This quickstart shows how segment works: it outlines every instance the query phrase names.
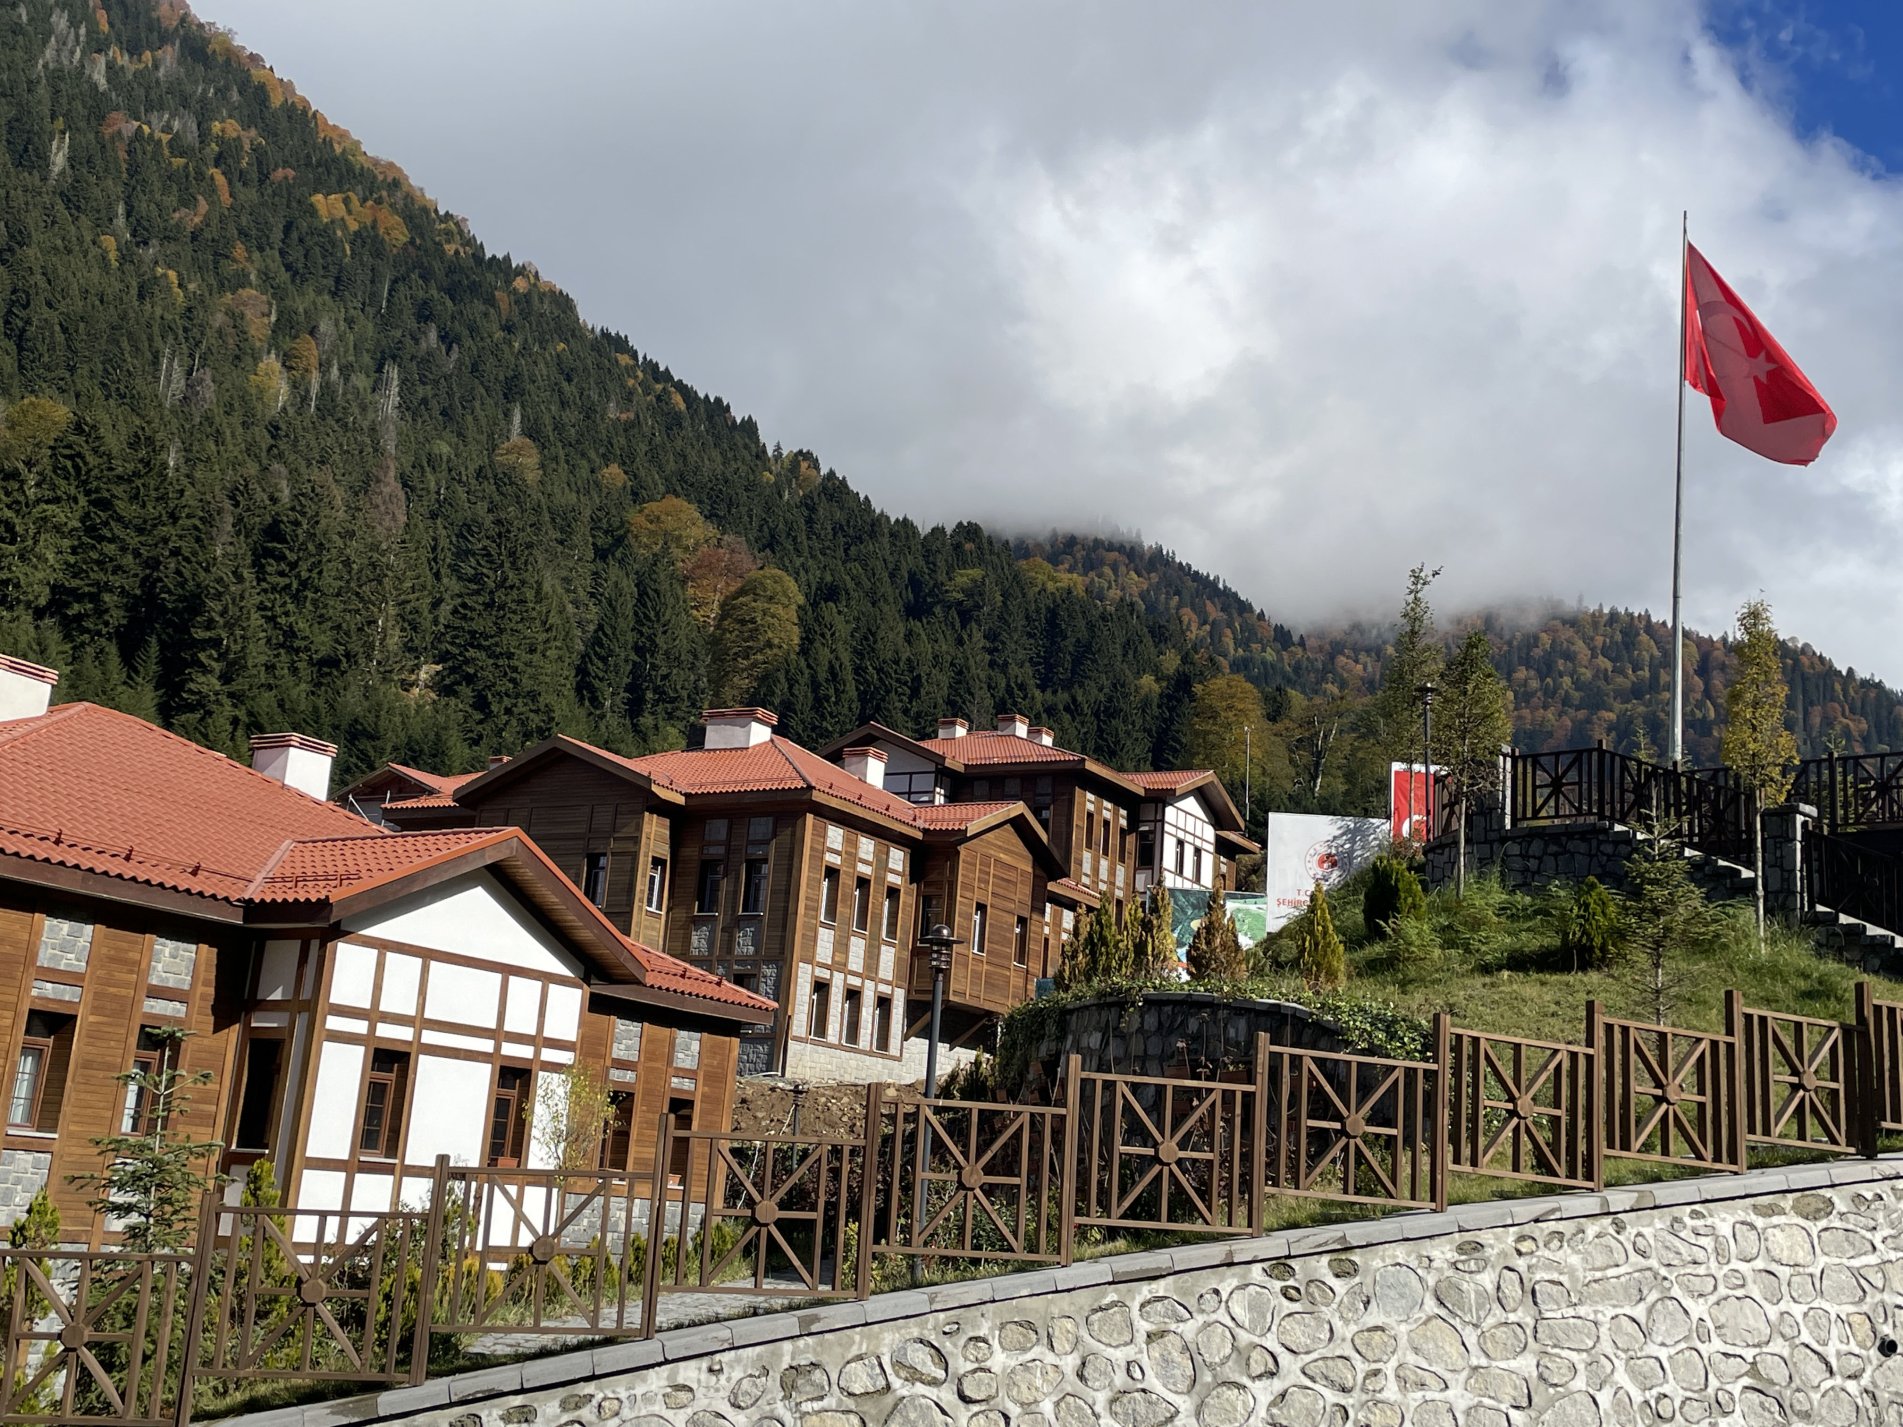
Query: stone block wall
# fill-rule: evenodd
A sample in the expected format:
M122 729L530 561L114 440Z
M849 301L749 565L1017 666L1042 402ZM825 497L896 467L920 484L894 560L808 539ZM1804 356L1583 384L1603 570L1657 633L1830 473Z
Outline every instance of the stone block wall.
M1593 823L1507 828L1495 821L1477 816L1470 821L1467 854L1470 874L1494 873L1508 890L1529 890L1559 882L1577 884L1590 875L1613 889L1624 888L1626 864L1633 852L1637 837L1628 829L1612 824ZM1456 839L1447 836L1426 846L1422 880L1429 888L1454 885L1458 853Z
M10 1226L23 1214L40 1188L46 1183L50 1171L51 1153L17 1150L0 1151L0 1225Z
M1497 1203L1128 1256L691 1329L388 1393L379 1399L264 1414L248 1427L305 1427L398 1417L432 1427L1236 1427L1645 1427L1666 1423L1814 1424L1824 1427L1903 1423L1903 1258L1903 1163L1809 1166L1621 1191Z
M1194 1072L1251 1062L1256 1034L1264 1031L1279 1046L1335 1052L1346 1049L1338 1027L1303 1007L1278 1001L1226 1000L1207 993L1162 991L1082 1000L1062 1009L1048 1037L1031 1051L1031 1058L1053 1084L1067 1054L1078 1053L1085 1071L1149 1075L1185 1075L1185 1060Z
M93 932L93 924L49 916L45 918L37 959L39 965L61 971L82 973L87 969Z

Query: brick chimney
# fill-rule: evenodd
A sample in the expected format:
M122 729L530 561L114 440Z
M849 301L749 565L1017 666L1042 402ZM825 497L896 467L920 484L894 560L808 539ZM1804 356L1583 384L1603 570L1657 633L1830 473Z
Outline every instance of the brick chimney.
M941 717L938 721L936 736L941 739L954 739L964 737L968 731L969 726L965 720L953 717Z
M1023 738L1029 736L1030 726L1027 717L1014 713L1000 714L996 721L996 729L998 733Z
M1028 737L1034 742L1047 747L1054 746L1054 733L1051 728L1044 726L1032 726L1028 732Z
M321 801L328 799L331 770L337 751L336 746L296 733L254 735L250 741L253 769Z
M874 787L883 789L888 755L882 750L875 747L866 746L846 749L843 756L843 767L852 776Z
M0 653L0 721L37 717L48 711L52 690L59 678L57 671Z
M773 713L761 708L708 709L701 715L705 730L704 747L709 750L749 748L766 743L772 736L778 717Z

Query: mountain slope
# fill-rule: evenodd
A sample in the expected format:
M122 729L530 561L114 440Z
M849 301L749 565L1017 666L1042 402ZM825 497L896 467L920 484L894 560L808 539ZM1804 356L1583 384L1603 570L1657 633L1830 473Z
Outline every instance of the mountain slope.
M1181 755L1197 683L1233 670L1270 693L1268 716L1289 714L1291 699L1378 678L1378 633L1298 636L1160 550L1064 537L1017 548L974 524L928 530L881 513L807 452L783 452L719 398L699 393L620 335L594 328L530 265L499 254L309 105L286 79L172 0L29 0L0 13L0 648L63 668L62 695L127 707L238 754L250 732L292 728L336 739L346 776L388 758L456 770L560 728L631 752L681 742L703 702L761 702L777 709L789 736L818 742L866 718L917 729L947 711L980 721L1007 707L1054 726L1061 741L1125 766ZM1530 731L1578 737L1639 699L1654 677L1638 638L1564 627L1509 636ZM1853 746L1899 741L1895 695L1838 674L1818 657L1805 711L1844 707ZM1336 805L1369 807L1380 795L1378 762L1364 757Z

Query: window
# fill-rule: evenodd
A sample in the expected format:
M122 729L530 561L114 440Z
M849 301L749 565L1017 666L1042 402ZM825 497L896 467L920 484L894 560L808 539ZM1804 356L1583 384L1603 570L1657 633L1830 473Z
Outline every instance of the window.
M364 1156L394 1160L398 1155L410 1064L409 1053L376 1048L372 1054L359 1120L358 1148Z
M72 1051L74 1016L33 1010L27 1017L10 1105L9 1122L13 1127L50 1132L57 1129L65 1082Z
M1107 808L1100 829L1101 838L1100 853L1104 856L1109 856L1113 826L1112 819Z
M1137 840L1137 864L1140 869L1148 870L1154 868L1155 852L1155 831L1153 827L1145 826L1138 829Z
M1179 876L1185 874L1186 850L1186 843L1179 837L1174 844L1174 870Z
M768 864L765 858L746 859L743 870L743 890L741 911L743 915L762 915L766 908Z
M830 983L826 981L815 981L813 992L808 1031L809 1039L820 1040L825 1038L829 1015Z
M586 854L584 863L582 890L587 899L598 908L604 907L607 899L608 877L608 854L596 852Z
M1096 842L1096 816L1095 811L1087 812L1084 845L1086 850L1094 849Z
M730 978L733 984L741 989L758 994L759 973L751 971L733 972Z
M919 899L918 932L918 940L922 943L925 934L942 920L942 898L936 895L925 895Z
M844 995L843 1008L844 1016L843 1043L856 1046L860 1044L862 1004L862 992L856 988L848 988Z
M891 1044L893 997L882 995L876 998L874 1016L874 1048L889 1051Z
M244 1149L269 1149L275 1123L284 1041L276 1038L259 1038L248 1041L234 1147Z
M700 866L696 908L696 914L714 914L718 913L725 866L723 859L703 860Z
M860 877L855 880L852 925L854 931L862 933L868 930L871 888L870 878Z
M606 1170L625 1170L628 1166L631 1145L634 1104L634 1096L627 1092L612 1092L609 1098L609 1111L604 1123L600 1167Z
M121 1134L142 1136L150 1133L151 1090L147 1085L128 1080L122 1086L124 1092L121 1122ZM164 1059L164 1042L149 1028L141 1028L130 1068L134 1075L153 1077L160 1072Z
M899 935L901 908L901 889L896 886L889 886L885 893L883 931L883 940L896 943Z
M822 924L833 925L837 922L840 880L840 873L838 869L829 867L823 872L820 917Z
M1028 966L1028 920L1024 917L1017 917L1015 921L1013 952L1014 965L1021 967Z
M975 903L973 911L971 934L971 950L974 955L983 956L985 952L988 909L985 903Z
M672 1141L669 1168L670 1179L677 1182L684 1181L689 1173L693 1141L685 1133L681 1133ZM692 1128L695 1114L695 1101L691 1098L670 1096L667 1103L668 1113L675 1117L677 1128L683 1132Z
M1202 848L1198 847L1193 850L1193 878L1198 886L1204 885L1204 870L1203 863L1204 853Z
M664 911L667 880L667 860L658 856L651 858L648 873L646 889L646 908L654 912Z
M527 1092L530 1072L525 1067L503 1066L498 1069L493 1099L487 1164L498 1167L520 1167L527 1116Z

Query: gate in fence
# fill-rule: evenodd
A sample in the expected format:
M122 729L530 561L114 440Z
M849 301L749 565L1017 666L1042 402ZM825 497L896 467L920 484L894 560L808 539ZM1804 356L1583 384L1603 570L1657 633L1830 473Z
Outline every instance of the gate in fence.
M759 1299L865 1298L874 1288L876 1260L1061 1264L1108 1234L1260 1235L1282 1195L1394 1210L1445 1207L1454 1175L1577 1188L1602 1187L1610 1159L1737 1173L1755 1148L1871 1155L1884 1135L1903 1134L1903 1003L1879 1001L1863 983L1848 1023L1747 1007L1730 992L1719 1032L1613 1018L1591 1005L1581 1042L1542 1041L1468 1030L1437 1017L1430 1059L1406 1060L1288 1048L1258 1036L1251 1058L1206 1081L1085 1071L1070 1057L1052 1105L909 1099L869 1086L859 1136L753 1135L687 1129L663 1116L652 1170L642 1174L455 1167L438 1160L425 1204L386 1212L204 1203L194 1249L171 1253L0 1249L5 1351L0 1424L184 1424L195 1401L256 1380L382 1384L423 1381L433 1352L458 1340L651 1336L682 1302L742 1294Z

